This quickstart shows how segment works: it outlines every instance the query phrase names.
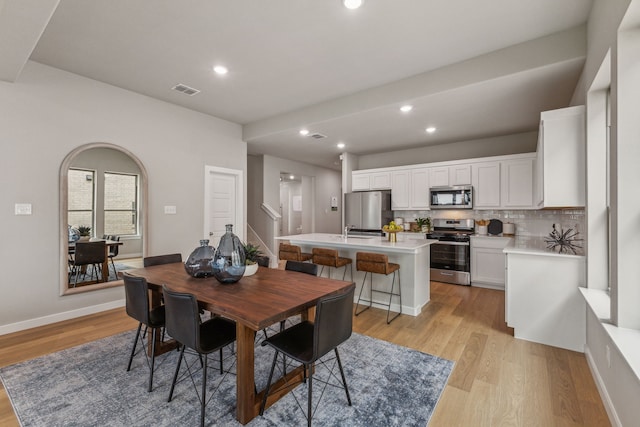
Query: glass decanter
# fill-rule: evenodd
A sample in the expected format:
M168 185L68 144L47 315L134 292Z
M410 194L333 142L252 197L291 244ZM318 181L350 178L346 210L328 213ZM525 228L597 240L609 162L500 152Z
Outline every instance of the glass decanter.
M215 248L209 246L209 239L204 239L200 241L200 246L195 249L190 255L185 263L185 270L190 275L197 278L209 277L213 275L213 262L215 254Z
M221 238L217 249L215 253L213 264L213 275L221 284L229 284L234 283L241 279L245 271L245 251L241 241L232 231L233 224L226 224L226 232Z

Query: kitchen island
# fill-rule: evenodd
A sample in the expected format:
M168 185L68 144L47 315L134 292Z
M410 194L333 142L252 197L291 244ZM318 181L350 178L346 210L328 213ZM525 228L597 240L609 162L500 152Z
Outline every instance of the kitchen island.
M303 252L311 252L313 247L321 247L337 249L341 257L347 257L353 259L353 280L356 284L355 301L363 284L364 272L356 271L356 252L365 252L382 253L388 256L389 261L400 265L400 278L402 298L402 313L416 316L420 313L422 308L430 299L430 278L429 274L430 258L430 245L438 241L425 239L400 241L392 243L386 237L374 236L350 236L346 238L342 235L332 234L315 233L276 237L278 240L289 241L293 244L301 247ZM373 280L374 289L390 290L392 275L387 276L375 274ZM373 301L373 307L387 308L377 303L384 303L384 296L374 292ZM400 311L398 299L394 296L391 307L391 311ZM362 298L370 299L368 283L362 293ZM332 278L342 278L342 270L339 277L334 271ZM349 278L349 266L347 266L346 280ZM323 276L328 275L326 267Z

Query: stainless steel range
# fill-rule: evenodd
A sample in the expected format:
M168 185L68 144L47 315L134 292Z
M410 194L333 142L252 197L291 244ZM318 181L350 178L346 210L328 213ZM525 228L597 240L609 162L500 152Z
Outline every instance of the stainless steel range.
M474 232L474 227L475 221L472 219L433 219L433 231L427 234L428 239L439 240L430 246L430 272L431 280L442 282L464 285L470 285L470 237Z

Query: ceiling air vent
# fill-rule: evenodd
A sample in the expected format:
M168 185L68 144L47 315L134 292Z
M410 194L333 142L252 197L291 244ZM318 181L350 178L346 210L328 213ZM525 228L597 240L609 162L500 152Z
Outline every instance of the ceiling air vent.
M183 84L177 84L171 89L185 94L189 96L191 96L195 95L201 91Z
M327 137L328 136L318 133L314 133L307 135L311 138L318 139L322 139Z

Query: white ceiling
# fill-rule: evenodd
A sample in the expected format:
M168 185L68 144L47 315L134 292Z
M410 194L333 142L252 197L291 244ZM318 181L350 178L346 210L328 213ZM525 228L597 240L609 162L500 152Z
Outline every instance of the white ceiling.
M249 153L262 153L339 169L337 141L343 141L349 153L363 154L536 130L540 111L568 105L584 62L586 41L584 27L592 0L479 1L475 0L367 0L361 10L346 10L339 0L64 0L0 0L0 36L7 27L31 35L0 43L0 52L23 47L13 58L28 57L32 60L244 125ZM170 89L179 82L202 91L191 98ZM297 131L303 127L328 136L318 141L301 137ZM212 74L211 67L222 63L231 70L224 78ZM21 68L12 64L7 74L0 65L0 78L7 80ZM415 106L410 114L399 114L398 107L407 101ZM42 25L18 25L34 15ZM428 124L439 129L431 136L423 131Z

